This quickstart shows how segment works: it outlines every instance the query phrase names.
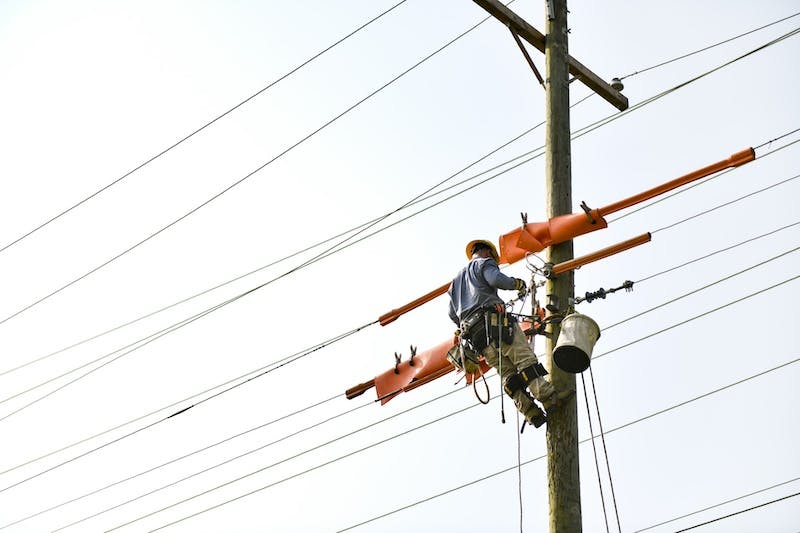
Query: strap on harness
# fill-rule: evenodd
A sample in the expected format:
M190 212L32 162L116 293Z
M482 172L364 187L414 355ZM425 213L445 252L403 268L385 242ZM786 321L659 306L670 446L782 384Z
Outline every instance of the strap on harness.
M522 378L526 383L530 383L536 379L544 376L549 374L541 363L537 363L519 371Z

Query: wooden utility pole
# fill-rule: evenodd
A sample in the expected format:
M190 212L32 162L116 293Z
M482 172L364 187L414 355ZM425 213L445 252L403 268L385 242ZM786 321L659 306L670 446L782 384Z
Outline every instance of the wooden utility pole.
M572 213L569 99L569 75L571 74L621 111L628 108L627 98L582 64L568 54L567 23L567 0L545 0L546 30L544 36L498 0L475 0L473 1L509 28L528 62L538 76L535 66L521 42L520 37L545 54L546 124L546 197L548 218ZM547 434L549 506L550 531L554 533L582 531L581 513L576 395L573 394L561 407L548 413ZM559 390L576 390L576 375L563 372L552 364L552 354L560 328L551 324L547 341L547 361L553 385ZM570 270L547 282L547 294L553 296L560 312L566 311L574 294L574 275ZM572 240L548 247L548 261L554 265L574 258Z
M545 62L546 114L546 198L548 219L572 212L569 89L567 15L567 0L545 0L546 17ZM549 513L550 532L578 532L582 531L576 395L573 394L561 407L548 413L547 434ZM553 364L553 351L559 331L559 325L551 325L546 343L547 359L552 382L556 390L576 390L575 374L566 373ZM562 312L568 305L569 299L574 296L574 276L571 270L548 281L546 292L555 296L557 304ZM555 265L574 258L572 240L548 248L548 261Z

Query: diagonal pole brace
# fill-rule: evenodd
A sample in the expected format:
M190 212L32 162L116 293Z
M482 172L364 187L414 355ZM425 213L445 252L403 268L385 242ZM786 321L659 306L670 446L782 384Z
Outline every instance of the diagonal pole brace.
M509 30L520 49L525 58L527 62L531 68L540 85L546 90L545 83L535 64L525 48L521 40L516 32L509 26Z

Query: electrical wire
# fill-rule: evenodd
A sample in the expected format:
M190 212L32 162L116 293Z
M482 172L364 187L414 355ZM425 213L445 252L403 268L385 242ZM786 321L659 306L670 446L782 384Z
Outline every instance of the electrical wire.
M605 437L597 394L596 389L595 380L593 376L593 372L590 365L589 371L592 389L597 415L601 441L603 448L605 461L608 474L609 482L618 530L621 533L622 533L621 523L619 515L618 506L616 498L613 480Z
M754 510L795 497L800 496L800 492L796 492L796 493L785 496L757 505L720 517L676 531L676 533L679 533L691 530L706 525L713 523Z
M748 244L765 237L770 236L784 230L800 225L800 220L795 222L770 231L723 248L702 256L685 262L656 273L646 276L635 283L641 283L652 279L659 276L667 274L713 256L736 248L745 244Z
M226 460L183 477L176 481L161 486L95 513L54 530L54 533L96 517L129 504L193 478L262 450L328 422L374 403L373 401L333 416L321 422L313 424L283 437L252 449ZM442 395L406 409L372 423L368 424L349 432L270 464L258 470L260 473L337 442L388 421L461 391L458 389L454 389Z
M613 115L610 117L608 117L583 128L574 134L573 133L572 139L576 139L590 132L615 119L614 117L618 117L632 111L634 109L638 109L666 95L690 84L704 77L709 74L727 66L747 56L756 52L764 49L772 45L777 43L791 35L787 34L782 37L765 44L758 48L751 51L746 54L728 62L707 72L676 86L655 96L648 99L641 103L636 105L622 113L617 115ZM538 149L533 151L530 151L513 158L505 163L503 164L509 164L512 162L524 157L529 156L537 151L541 151L542 146ZM56 353L59 353L64 350L59 350L59 351L40 358L34 361L32 361L21 366L27 366L27 365L37 361L40 360L44 359ZM516 168L521 165L515 165L508 169L504 172L499 173L491 178L489 179L492 179L507 172ZM523 164L539 157L543 154L539 153L529 158L525 161L523 161ZM515 140L523 136L537 127L538 127L538 125L525 132L513 140ZM424 209L417 213L418 214L425 211L430 208L434 207L435 206L442 202L439 202L428 208ZM462 193L472 189L475 187L470 187L460 192ZM484 183L489 180L483 180L477 185ZM77 344L81 344L86 341L81 341L81 342ZM472 29L468 30L468 32L473 30L474 26ZM453 42L455 41L451 41L447 46ZM411 217L407 217L404 221ZM93 337L91 338L93 339L97 337L97 336ZM576 105L581 102L578 102L574 105ZM454 195L449 198L451 198L457 195ZM437 51L438 52L434 52L434 54L439 52ZM134 321L134 322L139 320L138 319ZM115 328L110 331L117 329ZM483 21L479 23L480 25ZM357 241L355 242L361 242L359 241L361 240ZM89 340L91 339L87 339L87 342ZM1 322L0 322L1 325L3 323ZM628 215L624 215L622 216L626 216ZM621 218L623 217L619 217L617 218ZM212 290L214 289L210 289L208 290ZM460 38L461 36L457 37ZM793 32L792 35L794 34ZM464 35L463 33L462 36ZM586 99L585 97L584 100ZM512 142L514 141L509 141Z
M378 441L316 466L272 483L226 501L179 520L152 530L156 531L176 524L187 519L232 502L308 473L338 461L352 456L418 430L422 429L474 408L482 404L473 404L468 406L384 439ZM106 531L113 531L132 524L166 510L177 506L247 478L271 467L267 466L231 480L156 510L114 527Z
M185 142L277 84L289 77L321 56L406 2L406 0L402 0L371 19L335 42L310 57L297 66L232 107L153 156L149 158L110 183L101 188L82 200L45 221L26 233L0 248L0 253L40 230L46 226L117 184L123 180Z
M702 48L659 63L643 69L634 72L618 78L622 80L666 65L689 57L735 40L772 26L800 15L800 12L798 12L767 24L737 35L719 42L706 46Z
M656 101L688 85L706 77L756 53L766 49L785 40L800 34L800 26L766 43L714 68L645 100L636 104L621 112L610 115L596 122L577 131L573 135L573 139L578 138L600 127L627 115L633 111Z
M689 217L652 231L653 234L662 231L712 212L751 197L792 181L800 177L800 173L794 176L768 186L732 200L703 211Z
M25 462L0 472L0 476L22 467L116 430L175 406L185 403L222 387L229 386L212 394L167 416L78 455L30 476L4 488L0 489L0 493L24 483L88 455L163 422L188 410L274 371L356 333L371 325L379 322L375 321L332 338L305 350L271 363L254 371L249 372L238 377L194 395L115 427Z
M763 147L771 145L772 143L782 139L795 133L800 132L800 128L797 128L780 136L765 142L762 144L755 147L754 150L758 150Z
M683 187L678 190L654 200L628 212L611 219L607 222L612 223L651 207L657 204L670 199L709 182L717 179L741 167L734 167L722 171L718 173ZM756 161L762 160L765 158L797 144L800 140L799 139L759 156ZM763 144L770 144L770 140Z
M668 229L701 216L708 213L733 204L744 199L751 197L771 189L780 185L783 185L800 177L800 173L792 177L753 192L747 194L738 198L711 208L676 222L672 223L657 230L653 231L653 233L666 229ZM23 395L57 380L88 366L108 357L110 355L108 354L84 364L53 377L14 394L1 400L0 401L0 405L8 401ZM106 365L109 364L118 358L128 354L131 352L127 352L110 361L92 370L93 372ZM45 398L42 397L26 405L19 409L20 410L24 409ZM392 213L387 214L384 218L404 208L409 204L407 204L399 208ZM135 342L118 350L124 350L135 344L138 344L140 341ZM409 202L415 201L421 196L433 189L429 189ZM57 391L62 389L75 381L70 381L70 382L55 390ZM170 329L164 334L173 331L178 327ZM351 238L360 234L357 232L356 234L347 238ZM19 411L15 411L6 416L10 416ZM153 338L146 343L152 342L156 338ZM671 303L679 298L666 303ZM0 418L1 422L5 418ZM636 282L637 283L641 283L641 280ZM379 221L383 219L375 219ZM51 390L51 394L55 392ZM651 311L657 308L654 308L649 311ZM650 276L651 279L654 276ZM136 349L142 346L138 346Z
M116 481L94 490L26 516L15 521L0 526L0 530L13 526L93 495L153 472L164 467L209 450L215 447L287 419L323 405L341 397L340 392L331 397L317 402L261 424L186 454L176 457L158 465ZM338 417L344 416L371 404L371 402L353 408L322 422L316 423L310 428Z
M587 417L590 434L590 441L592 445L594 459L597 475L597 479L606 531L610 533L610 530L602 482L597 450L596 446L591 414L590 404L588 396L585 378L583 373L580 373L581 377L587 413ZM621 528L618 532L622 533Z
M603 328L603 332L607 330L661 308L687 297L724 282L742 274L798 251L800 247L799 246L784 252L746 268L714 281L708 284L690 291L646 310L626 318L620 321Z
M494 169L498 168L504 165L509 164L522 158L527 156L531 156L531 154L536 154L521 162L505 170L498 173L491 177L481 181L478 183L461 191L458 193L450 196L445 199L427 207L408 217L406 217L369 235L368 236L372 236L393 226L398 223L402 222L410 218L428 210L452 198L470 190L478 185L480 185L486 182L510 171L513 170L522 164L529 162L543 155L543 151L542 151L544 147L542 146L533 151L530 151L523 154L517 156L509 160L502 164L497 166L490 170L490 171ZM729 62L709 71L702 75L696 77L688 81L678 85L667 91L665 91L655 96L650 98L641 104L642 105L638 104L632 108L629 108L625 113L632 111L635 107L637 109L647 104L645 103L650 103L655 100L678 89L679 88L684 87L691 83L700 79L706 75L711 73L722 68L751 54L757 52L755 51L761 50L777 42L779 42L784 38L779 38L772 42L764 45L740 57L730 61ZM106 333L102 333L90 338L80 342L74 345L69 347L39 358L24 364L14 369L9 370L8 372L21 368L33 363L47 358L58 353L60 353L65 350L93 339L94 339ZM519 135L510 141L506 143L500 147L491 152L482 158L477 161L480 161L503 147L504 147L525 135L531 131L542 125L540 123ZM600 121L585 127L578 131L584 132L579 135L574 135L573 138L574 139L596 129L600 127L599 122L602 122L607 119L604 119ZM357 240L348 245L337 250L337 252L349 247L351 245L364 240L364 238ZM436 188L441 184L448 181L461 172L463 172L463 170L453 175L446 179L438 185L433 187ZM156 312L149 314L144 317L141 317L131 322L132 323L156 313L161 311L156 311ZM445 191L452 188L452 187L460 185L469 180L466 180L465 180L453 186L447 188ZM572 106L577 105L588 98L591 94L590 95L581 100ZM482 173L480 173L472 178L470 180L482 175L489 171L485 171ZM108 331L114 331L119 328L125 326L119 326ZM199 294L204 294L214 289L214 288L208 290ZM183 301L185 301L200 295L195 295ZM774 151L774 153L778 151L786 147L782 147ZM380 216L378 219L374 219L374 221L378 221L382 219ZM231 282L239 279L244 276L239 277L234 280L231 280ZM789 134L786 134L776 139L784 137ZM440 191L435 194L440 194L444 191ZM622 218L627 215L622 216L617 218ZM473 165L470 165L465 168L468 168ZM649 207L649 205L639 209L639 210L645 207ZM166 309L172 307L172 306L168 306ZM255 272L262 269L257 269ZM252 273L251 273L245 274L245 276ZM182 301L177 303L184 303ZM652 203L657 203L656 201ZM266 268L265 266L261 268ZM178 304L173 304L174 306ZM792 143L788 146L795 143Z
M795 478L757 490L722 502L708 507L661 522L647 527L643 529L636 530L634 533L639 533L653 529L657 527L671 523L681 519L713 509L763 492L795 482L800 480L800 476Z
M663 409L609 430L606 434L610 434L681 407L731 388L767 374L789 366L800 361L800 356L798 358L716 389L701 395ZM403 506L337 531L337 533L351 530L427 502L488 480L497 476L511 472L516 469L516 464L458 486ZM524 466L546 458L546 454L528 460L522 463ZM590 440L584 439L578 442L582 444Z
M85 439L79 442L66 447L51 453L32 460L17 466L4 472L0 472L0 474L3 474L10 471L38 460L58 452L63 451L66 449L86 441L86 440L90 440L106 433L114 430L134 422L142 419L150 415L146 415L144 416L136 419L126 423L121 426L118 426L107 431L96 435L87 439ZM596 359L612 352L607 352L603 354L596 355L595 358ZM778 229L763 235L768 235L777 231L779 231L784 228L780 228ZM181 402L172 405L164 408L162 410L176 405ZM753 294L749 296L744 298L745 299L755 295L756 294ZM644 340L644 338L634 341L637 342L641 340ZM703 315L699 315L698 317L694 317L692 320L695 318L699 318L699 316L705 316ZM619 347L614 349L615 350L620 349L623 347ZM786 227L790 227L793 225L788 225L790 226L784 226ZM743 242L747 242L749 241L753 239L751 239ZM160 410L156 411L154 412L159 412ZM660 333L659 331L655 334ZM667 330L663 330L661 332L665 331ZM770 289L766 289L764 290L768 290ZM725 305L729 305L731 304L727 304ZM203 392L207 392L209 391L205 391ZM736 302L731 302L734 303ZM667 328L670 329L672 328ZM152 414L154 413L149 413Z
M32 460L17 466L13 468L0 473L1 474L3 474L10 471L20 467L32 463L30 462L38 461L38 460L53 454L53 453L57 453L73 446L91 439L96 438L96 437L106 433L107 432L103 432L88 439L80 441L80 442L61 449L41 457ZM143 418L150 415L146 415L143 417L141 417L125 424L123 424L123 426L142 419ZM608 354L612 352L610 351L603 354L596 355L594 358L596 359L603 356ZM778 229L763 235L768 235L777 231L779 231L784 228L780 228ZM108 432L115 430L113 429L118 429L122 426L118 426L115 428L110 429L112 430L108 430ZM604 329L608 329L619 324L615 324L606 328ZM689 320L694 320L694 319L705 315L699 315L698 317L695 317ZM662 332L657 332L653 334L653 335L666 331L666 329L661 331ZM164 408L162 409L166 409L175 405L177 405L177 403L170 406ZM744 299L748 298L755 295L756 294L752 294L752 295L745 297ZM618 347L611 351L614 351L618 349L621 349L623 347ZM644 340L644 338L643 338L633 342L639 342L640 340ZM629 319L626 319L627 321L635 317L630 317ZM748 240L743 242L748 242L752 240L752 239ZM784 226L786 227L790 227L793 225L788 225L790 226ZM667 328L667 329L671 329L672 328ZM764 290L768 290L770 289L766 289ZM729 305L731 304L727 304L725 305ZM207 392L209 391L205 391L203 392ZM773 287L770 288L774 288L774 285ZM155 411L157 412L161 411L159 410L160 411ZM731 302L734 303L736 302Z
M672 89L661 94L662 96L687 85L701 78L710 73L718 70L740 59L757 51L762 50L771 45L781 41L788 37L786 35L782 37L774 40L746 54L728 62L721 66L716 68L709 71L705 74L698 76L688 81L683 83L676 86ZM463 191L459 192L458 194L465 192L485 182L513 169L528 161L524 161L504 171L499 173L496 175L486 179L479 183L475 184L468 188ZM446 200L442 200L430 206L429 206L415 214L405 218L405 220L414 216L443 202L449 199L449 198L444 199ZM599 122L584 128L584 131L583 135L592 129L595 129L600 126ZM342 248L335 251L341 251L341 250L354 244L368 237L364 237L357 241L351 242ZM542 152L532 157L527 160L529 161L536 158L542 155ZM661 96L656 95L658 96L652 98L648 100L651 102ZM522 156L518 156L510 161L514 161L518 159ZM394 224L393 224L386 228L382 228L378 231L383 231ZM319 259L323 258L322 253L321 256L318 256ZM640 108L642 106L635 106L636 108ZM528 155L532 152L528 152L527 155ZM400 222L400 221L394 223L395 224ZM1 475L4 472L0 472ZM523 154L523 157L525 155L527 154ZM330 253L335 253L334 251ZM55 453L57 452L52 452Z
M399 74L350 106L270 159L219 192L160 229L84 274L0 320L1 325L37 305L45 301L96 272L154 238L214 201L313 137L359 106L373 97L460 39L468 34L493 17L488 16Z
M160 530L222 506L300 476L361 452L428 426L475 407L480 404L474 404L467 407L448 414L441 417L362 448L308 469L220 503L160 527L151 531ZM756 378L778 370L800 361L800 357L793 360L742 379L691 399L682 402L617 427L607 432L609 434L642 421L649 419L677 408L728 389ZM116 530L192 500L221 488L225 487L263 471L274 466L270 465L236 478L207 490L184 499L114 527L108 531ZM487 479L496 475L510 471L519 467L514 466L482 479ZM521 464L527 464L546 456L542 456ZM341 437L333 440L326 444L345 438ZM580 443L584 443L593 438L580 441ZM363 522L349 529L368 522ZM473 482L459 488L473 484Z
M223 287L321 246L334 240L373 226L402 210L425 201L451 189L451 187L435 193L431 192L487 158L543 125L543 121L494 149L465 167L446 178L400 207L394 210L292 253L263 266L240 275L178 301L129 321L118 325L60 349L4 371L0 371L0 376L6 375L64 352L118 330L146 319ZM492 171L503 166L501 165L483 171L463 181L456 184L456 186ZM572 105L577 105L589 98L591 94Z
M766 292L796 280L800 278L800 274L772 285L765 288L719 306L695 316L676 323L672 325L649 334L597 355L592 356L593 361L653 337L708 315Z

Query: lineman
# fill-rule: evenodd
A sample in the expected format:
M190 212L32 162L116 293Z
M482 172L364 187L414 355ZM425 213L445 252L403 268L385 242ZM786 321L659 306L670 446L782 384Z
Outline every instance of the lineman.
M459 328L462 339L469 343L475 352L483 354L487 363L498 371L505 391L513 400L517 408L529 424L539 427L546 422L546 415L536 403L534 398L540 401L548 411L571 393L557 394L551 384L543 377L547 372L537 359L515 318L505 313L504 301L497 295L497 289L524 291L527 286L523 280L509 277L500 272L497 261L499 256L494 245L488 240L473 240L466 245L466 254L470 261L453 280L448 293L450 297L449 316ZM527 392L526 387L530 388L533 397Z

